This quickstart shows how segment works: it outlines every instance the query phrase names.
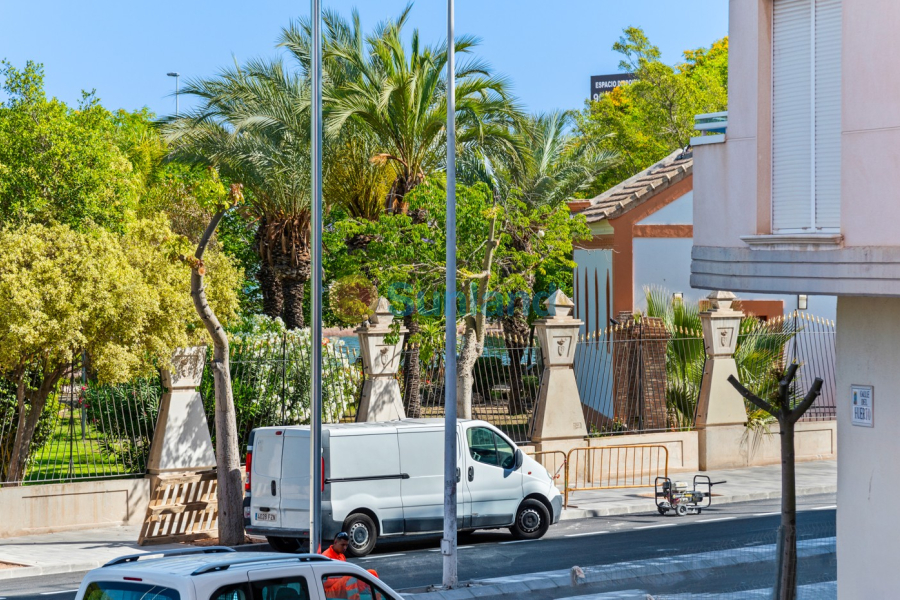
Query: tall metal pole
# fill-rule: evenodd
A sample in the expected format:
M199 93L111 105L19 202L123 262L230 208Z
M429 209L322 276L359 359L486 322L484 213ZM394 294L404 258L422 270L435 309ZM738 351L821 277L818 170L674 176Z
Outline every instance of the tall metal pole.
M322 527L321 519L322 473L322 383L321 378L322 364L322 232L322 59L321 0L311 0L312 40L312 86L311 127L312 167L312 260L311 321L312 353L310 431L311 458L310 531L310 552L320 552Z
M441 547L443 558L443 587L448 590L458 585L457 554L457 388L456 332L457 310L456 249L455 144L456 140L455 123L455 65L454 0L448 0L447 73L447 156L446 249L445 317L446 325L445 364L445 445L444 502L444 531Z
M176 118L179 114L179 77L180 76L176 75L175 80L175 91L176 109L175 114L176 112Z

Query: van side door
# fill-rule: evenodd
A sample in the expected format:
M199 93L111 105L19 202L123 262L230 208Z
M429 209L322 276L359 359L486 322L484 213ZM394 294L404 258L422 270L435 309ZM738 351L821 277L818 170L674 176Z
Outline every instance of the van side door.
M281 502L282 464L282 457L284 441L284 430L263 429L257 431L254 437L253 456L251 463L251 487L250 522L252 526L265 527L282 527Z
M465 463L466 467L464 477L471 501L471 527L476 528L502 526L508 526L513 523L515 513L523 497L523 479L521 469L516 469L515 446L492 429L477 423L471 423L465 430Z
M401 468L408 477L401 481L405 533L439 532L443 530L444 500L444 429L419 430L412 428L398 430ZM469 504L468 491L460 479L457 484L457 513L458 525L460 529L468 528ZM461 472L464 466L461 441L457 435L457 463Z

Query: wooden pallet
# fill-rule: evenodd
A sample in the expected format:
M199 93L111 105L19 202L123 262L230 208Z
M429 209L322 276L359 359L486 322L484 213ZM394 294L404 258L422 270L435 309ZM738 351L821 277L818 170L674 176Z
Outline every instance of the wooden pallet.
M138 545L144 545L185 542L218 537L217 475L215 470L204 471L164 474L158 475L138 541Z

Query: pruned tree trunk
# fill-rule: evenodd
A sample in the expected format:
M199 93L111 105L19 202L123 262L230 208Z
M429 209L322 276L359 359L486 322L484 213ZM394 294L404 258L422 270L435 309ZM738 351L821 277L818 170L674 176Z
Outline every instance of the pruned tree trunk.
M20 485L25 475L26 467L35 433L42 414L49 396L55 389L65 371L66 365L57 365L43 369L41 386L31 394L26 391L26 371L23 367L16 375L18 419L16 433L9 461L9 468L5 478L8 484L15 486ZM26 398L30 401L27 405Z
M495 213L491 221L489 234L482 263L482 272L476 276L478 282L473 306L465 320L465 328L462 347L457 365L457 387L458 391L457 404L458 418L467 419L472 419L472 401L474 378L474 367L477 360L482 354L484 345L486 314L486 299L489 286L494 254L499 244L496 230L497 214ZM455 323L446 325L455 329Z
M791 384L795 377L799 364L793 363L779 383L777 399L771 404L758 397L741 385L734 376L729 376L728 381L746 399L759 408L769 413L777 419L780 427L782 467L782 511L777 543L777 567L774 599L779 600L795 600L797 584L797 542L794 433L796 423L811 406L821 392L823 380L817 377L804 398L796 407L791 408Z
M229 352L229 341L226 333L209 304L205 293L203 255L210 240L226 211L217 212L211 220L199 243L191 265L191 294L196 311L213 341L213 370L215 398L216 454L218 493L218 527L220 543L231 546L242 544L244 540L242 497L242 478L235 410L230 375Z
M404 315L404 326L409 331L406 335L404 373L404 386L403 401L406 414L408 418L418 418L422 417L421 392L421 381L420 352L418 343L408 341L419 333L421 328L414 315Z

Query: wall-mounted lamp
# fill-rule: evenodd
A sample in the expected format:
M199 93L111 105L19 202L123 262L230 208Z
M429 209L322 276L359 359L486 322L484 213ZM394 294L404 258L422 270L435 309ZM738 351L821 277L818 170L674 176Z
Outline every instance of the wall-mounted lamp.
M674 293L673 294L673 301L680 302L684 301L683 300L683 293L681 292L676 292Z
M808 295L802 294L798 296L797 304L798 306L798 310L808 310Z

